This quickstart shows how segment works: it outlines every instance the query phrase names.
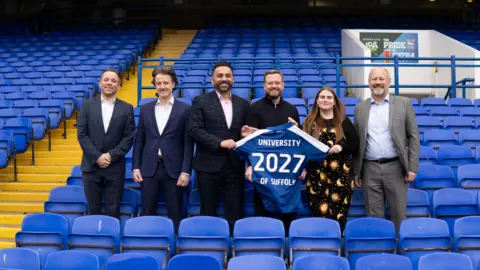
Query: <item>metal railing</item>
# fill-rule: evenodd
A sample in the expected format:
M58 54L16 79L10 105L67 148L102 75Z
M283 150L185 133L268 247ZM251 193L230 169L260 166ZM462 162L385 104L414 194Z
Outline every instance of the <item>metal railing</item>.
M266 57L237 58L233 57L201 58L167 58L163 57L157 58L138 58L138 90L137 101L141 101L143 90L154 90L155 86L142 86L142 70L146 68L154 68L167 62L173 62L177 65L183 62L200 64L211 63L222 60L231 61L272 61L265 63L241 63L233 64L234 68L261 68L264 64L269 67L282 68L300 67L303 68L321 68L332 67L336 69L336 79L334 87L339 95L341 88L369 88L368 84L343 84L341 80L341 68L346 67L393 67L393 74L394 80L391 86L395 91L395 95L400 95L400 88L439 88L448 89L450 92L449 96L453 98L457 97L457 68L475 68L480 67L480 65L464 64L457 64L457 62L474 61L480 61L480 58L462 58L453 56L449 57L431 57L401 58L397 56L391 57L341 57L338 55L335 57ZM399 69L403 67L409 67L450 68L451 84L430 84L426 85L414 84L399 84ZM321 88L326 84L312 84L289 84L284 87L297 88ZM434 61L447 61L450 63L441 64L435 63L429 64L400 62L403 60ZM296 61L294 60L325 61L331 61L334 63L282 63L282 61ZM359 64L343 63L346 61L371 61L373 60L390 61L390 63L363 63ZM462 96L466 98L466 89L480 88L480 86L463 84L460 86L463 90ZM191 88L206 88L203 84L194 85L189 83L187 86L181 85L177 86L176 89ZM242 84L240 88L256 88L263 87L263 81L262 84ZM158 65L142 65L150 62L158 62Z

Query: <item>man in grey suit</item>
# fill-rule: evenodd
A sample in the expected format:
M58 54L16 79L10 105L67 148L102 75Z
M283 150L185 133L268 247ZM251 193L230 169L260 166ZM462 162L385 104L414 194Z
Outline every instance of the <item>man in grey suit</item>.
M406 217L406 206L408 183L414 181L418 170L419 142L419 137L417 123L412 104L409 98L402 97L389 94L388 90L391 82L390 72L383 68L373 68L369 76L369 86L371 90L372 97L356 105L354 122L359 135L360 146L358 156L354 157L354 170L355 184L358 188L363 186L366 212L368 216L384 218L385 214L385 199L388 203L391 218L398 232L401 223Z

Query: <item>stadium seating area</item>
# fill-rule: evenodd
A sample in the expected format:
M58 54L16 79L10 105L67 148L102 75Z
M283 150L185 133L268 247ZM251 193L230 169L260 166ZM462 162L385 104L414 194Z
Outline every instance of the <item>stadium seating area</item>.
M403 223L397 238L391 221L365 217L362 189L355 189L345 234L341 234L338 223L328 219L309 218L308 205L287 233L281 221L253 216L253 197L250 185L245 193L245 219L239 220L231 236L227 224L222 217L224 210L221 202L216 217L199 217L199 198L193 172L191 184L192 191L186 197L186 219L182 221L178 235L174 235L172 222L166 218L166 207L162 197L158 200L157 217L140 217L141 198L130 171L126 175L126 187L122 201L120 221L104 216L86 216L86 205L79 166L74 166L66 185L52 189L42 213L30 214L25 217L15 239L17 248L0 250L0 268L27 269L159 269L178 270L193 266L199 270L231 269L263 269L267 270L296 269L369 269L383 265L393 270L424 269L480 269L479 252L480 204L477 191L480 187L480 148L476 148L480 141L480 101L463 99L413 99L421 136L421 167L416 180L409 189L407 205L408 220ZM58 128L65 119L73 116L81 101L99 91L96 83L99 74L105 67L113 67L126 74L153 41L154 30L140 30L136 28L80 31L35 36L3 38L0 42L0 167L6 167L15 154L27 150L30 143L44 138L49 129ZM273 68L280 69L285 76L286 86L283 96L298 108L302 121L311 109L314 97L320 85L337 83L337 71L332 66L333 60L311 59L311 57L332 57L340 53L339 30L317 27L321 21L326 26L334 23L314 19L260 20L216 21L210 28L200 31L174 67L181 83L176 95L188 103L196 96L212 90L210 84L211 67L218 58L241 57L232 61L235 68L235 93L254 102L263 96L263 72ZM355 106L360 100L341 93L348 115L353 119ZM363 24L378 28L401 28L370 22ZM276 57L296 57L300 59L281 60ZM339 75L339 84L346 85L345 79ZM196 61L195 58L209 58L213 60ZM138 106L150 100L144 98ZM131 151L126 157L131 162Z

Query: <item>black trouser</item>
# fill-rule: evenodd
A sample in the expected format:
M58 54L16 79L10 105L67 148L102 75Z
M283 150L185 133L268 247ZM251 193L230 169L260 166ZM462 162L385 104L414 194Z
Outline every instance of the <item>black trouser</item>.
M244 173L238 171L233 163L230 159L227 159L222 169L218 172L213 173L201 172L197 172L198 187L200 195L200 214L208 216L217 216L217 209L219 201L220 193L223 189L224 197L225 217L229 224L231 233L233 232L233 228L236 221L244 217Z
M165 200L169 218L173 221L175 233L177 233L179 225L183 217L182 211L183 203L183 196L184 188L177 186L178 178L176 179L171 178L166 171L163 159L159 159L155 173L152 177L144 177L141 184L142 208L141 216L152 216L156 215L157 206L161 192L163 193Z
M82 172L82 177L85 195L87 201L88 211L88 215L102 215L102 199L104 200L106 213L107 215L120 219L120 205L122 198L124 189L125 177L125 171L123 170L119 172L112 172L104 169L100 169L94 172Z
M277 213L268 211L265 207L262 200L260 192L258 192L254 185L254 196L255 216L257 216L275 218L281 220L283 223L285 228L285 232L288 237L289 228L292 221L296 219L296 214L295 212L291 213Z

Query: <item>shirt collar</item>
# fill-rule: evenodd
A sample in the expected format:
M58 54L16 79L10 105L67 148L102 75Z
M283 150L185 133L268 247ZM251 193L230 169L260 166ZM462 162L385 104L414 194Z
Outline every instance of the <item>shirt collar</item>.
M380 103L389 103L390 98L390 94L387 94L386 97L385 97L383 102ZM372 98L374 97L371 97L371 104L374 104L375 102L376 101Z
M116 96L112 101L107 102L109 101L106 101L104 97L102 96L104 95L100 95L101 97L101 103L112 104L114 104L116 100Z
M173 105L175 100L173 96L172 94L172 96L168 102L167 104ZM155 105L161 105L160 99L158 98Z
M264 98L265 102L270 105L274 106L278 106L282 104L283 104L284 101L282 96L280 96L280 100L279 100L278 104L274 104L272 99L271 99L266 95Z
M232 95L230 90L229 95L227 99L224 98L218 91L214 90L215 91L217 95L221 102L222 101L229 100L231 101L232 99Z

